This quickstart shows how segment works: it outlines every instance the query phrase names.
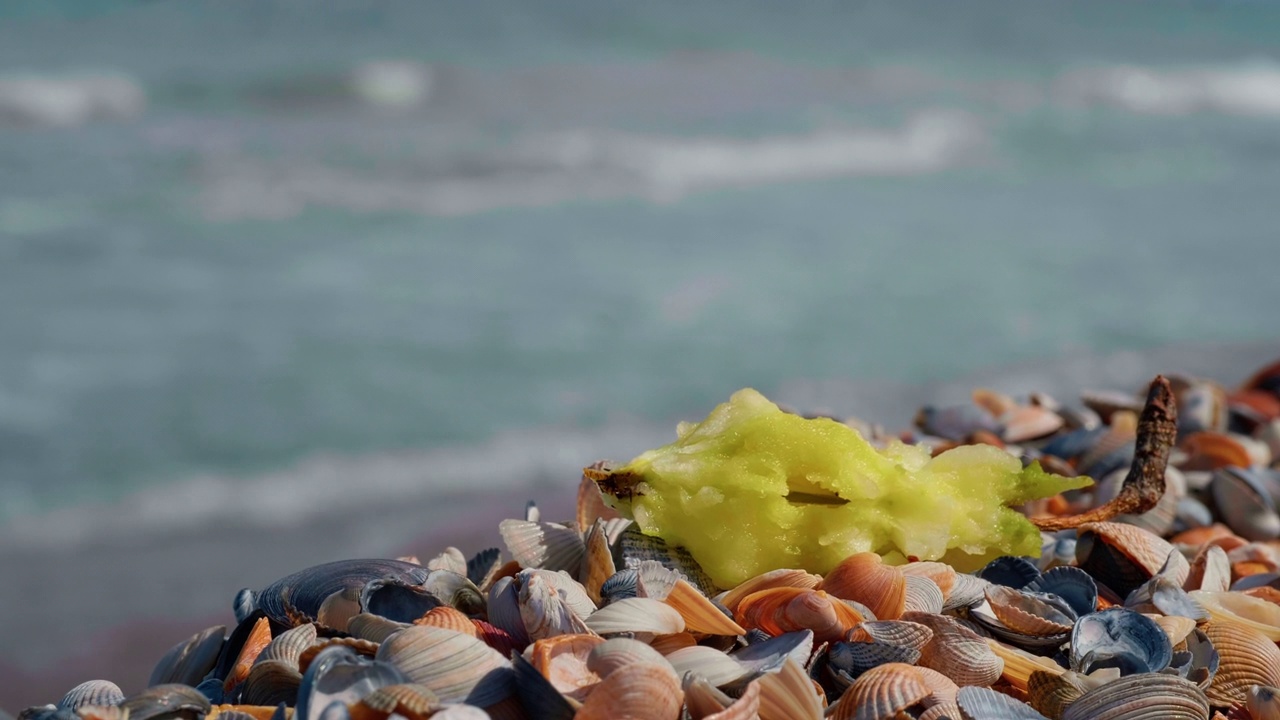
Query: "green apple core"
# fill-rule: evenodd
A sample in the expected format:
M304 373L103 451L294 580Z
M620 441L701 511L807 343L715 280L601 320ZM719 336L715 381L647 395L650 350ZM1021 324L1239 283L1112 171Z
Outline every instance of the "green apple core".
M926 448L893 441L880 451L849 426L830 419L808 419L783 411L754 389L742 389L712 411L701 423L681 423L676 442L646 452L597 481L610 504L635 520L643 532L685 547L719 586L729 589L758 574L777 568L800 568L823 574L852 553L875 551L892 564L918 559L946 561L962 571L974 570L999 555L1040 556L1041 533L1022 513L1010 507L1092 484L1088 477L1065 477L1044 472L1037 462L1024 467L1019 459L998 448L985 445L963 445L932 457Z

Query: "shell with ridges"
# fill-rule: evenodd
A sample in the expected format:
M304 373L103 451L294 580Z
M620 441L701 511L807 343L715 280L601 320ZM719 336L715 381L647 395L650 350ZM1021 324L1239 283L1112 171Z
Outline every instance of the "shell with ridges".
M677 720L683 703L683 692L679 681L669 667L648 663L640 663L629 666L627 672L613 673L605 678L587 698L582 707L575 716L575 720Z
M1126 676L1092 689L1082 695L1065 710L1062 720L1208 720L1210 711L1209 702L1204 693L1196 685L1181 678L1165 674L1146 673Z
M933 693L913 666L902 663L889 663L869 670L860 676L842 696L830 715L833 720L858 720L876 718L891 718L908 709L920 704Z
M296 662L280 659L270 659L255 663L241 686L241 701L249 704L275 706L282 702L290 706L296 705L298 692L303 677Z
M989 686L999 679L1004 669L1004 662L981 637L949 616L918 613L904 613L903 619L926 626L932 631L933 637L921 650L920 666L936 670L960 685Z
M904 613L912 611L931 613L942 613L945 602L945 597L942 591L934 581L927 577L911 575L905 575L906 586L904 608Z
M527 650L528 660L561 694L581 701L593 686L601 680L600 676L588 668L587 660L591 653L604 639L594 635L562 635L537 641Z
M1044 716L1037 712L1030 706L1006 695L984 687L966 686L957 693L956 702L967 718L980 718L984 720L1047 720Z
M728 655L714 648L698 645L679 649L666 655L666 659L674 669L678 676L683 677L689 672L704 678L714 686L721 687L736 682L749 674L750 670Z
M1047 658L1034 655L1002 643L996 640L988 638L984 640L992 650L1004 663L1002 677L1013 687L1026 692L1030 675L1036 671L1044 671L1053 674L1062 674L1065 670Z
M709 681L694 674L684 675L683 685L686 707L690 720L759 720L760 688L759 683L749 683L740 698L734 699L717 690Z
M676 609L660 601L646 598L627 598L610 604L598 610L586 619L585 624L591 631L599 634L634 633L652 633L656 635L662 635L682 632L686 627L685 620Z
M710 600L684 579L678 579L664 602L676 609L685 620L686 627L689 631L703 634L735 636L745 634L746 630L723 612Z
M925 577L933 581L941 591L945 600L950 594L955 582L957 574L954 568L944 563L929 561L919 561L900 566L901 571L907 576Z
M1214 620L1204 626L1204 632L1220 656L1220 665L1213 682L1206 692L1215 706L1229 706L1246 702L1248 689L1253 685L1280 686L1280 652L1275 643L1256 630L1233 622Z
M839 563L825 575L819 589L842 599L854 600L867 606L878 619L896 619L903 612L906 599L906 587L905 576L900 568L883 564L882 558L877 553L865 552L851 555Z
M800 664L792 658L787 657L777 672L764 674L754 681L760 685L760 705L759 710L760 720L823 720L823 699Z
M421 617L416 620L411 624L425 626L438 627L451 630L474 637L478 637L478 632L472 620L465 614L455 608L448 606L440 606L430 610Z
M1169 543L1150 532L1135 526L1109 522L1097 522L1081 524L1077 546L1077 558L1081 567L1097 580L1123 596L1165 569L1166 562L1171 563L1166 574L1178 584L1184 583L1189 571L1189 566L1185 558Z
M820 590L807 590L799 588L773 588L755 593L742 600L735 615L740 625L746 628L758 628L773 636L804 629L812 630L817 642L834 641L865 618L840 600Z
M271 660L278 660L297 668L302 653L317 641L317 629L315 624L308 623L285 631L271 640L258 656L254 663L259 663ZM371 615L367 617L382 619Z
M588 669L605 679L616 670L638 664L662 664L668 661L656 650L642 642L629 638L610 638L593 648L586 661Z
M821 576L798 569L777 569L756 576L720 595L718 599L723 606L732 612L736 613L738 606L743 599L756 592L767 589L779 587L792 587L806 589L815 589L823 581Z
M1188 576L1183 586L1188 591L1200 590L1212 592L1224 592L1230 588L1231 578L1231 567L1226 551L1220 546L1206 543L1197 552L1190 565Z
M616 573L616 568L606 534L604 520L598 518L587 532L584 539L585 553L579 574L579 580L592 602L599 606L602 601L601 589L606 581Z
M1239 592L1216 592L1194 591L1188 594L1217 621L1233 622L1251 628L1274 642L1280 642L1280 606L1262 599L1249 596Z
M518 595L520 616L528 638L533 641L556 635L586 633L591 632L583 619L567 603L545 575L532 574L522 579Z
M58 709L74 711L83 706L112 707L118 705L124 701L125 697L121 689L116 684L106 680L92 680L80 684L68 691L57 704Z
M425 686L439 696L442 702L465 702L483 707L499 702L514 693L513 670L508 660L476 638L440 628L425 626L413 626L391 636L377 650L376 658L394 665L412 681Z
M576 577L586 552L583 536L577 529L556 523L527 520L507 519L500 522L499 531L511 555L522 567L565 571Z

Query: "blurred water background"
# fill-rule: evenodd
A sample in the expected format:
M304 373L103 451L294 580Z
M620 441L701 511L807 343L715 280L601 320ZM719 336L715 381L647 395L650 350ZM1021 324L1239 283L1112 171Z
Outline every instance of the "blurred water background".
M343 0L5 0L0 18L0 527L22 527L22 543L84 543L120 517L135 532L231 516L279 523L373 495L573 483L575 466L667 440L675 419L698 417L740 387L906 425L910 408L887 403L884 388L936 386L992 368L1075 362L1181 344L1227 347L1275 340L1280 237L1280 4L1247 2L1046 4L987 0L792 4L757 0L686 2Z

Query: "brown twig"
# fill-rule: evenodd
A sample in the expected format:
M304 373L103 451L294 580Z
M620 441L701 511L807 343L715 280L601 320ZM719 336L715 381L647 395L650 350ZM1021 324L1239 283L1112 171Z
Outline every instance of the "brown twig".
M1133 462L1119 494L1111 501L1086 513L1070 516L1043 516L1029 518L1039 529L1051 532L1079 527L1083 523L1106 521L1122 514L1139 514L1150 510L1159 502L1165 491L1165 473L1170 451L1175 441L1177 413L1173 393L1168 380L1163 375L1157 375L1150 385L1146 402L1141 413L1136 431L1135 453Z

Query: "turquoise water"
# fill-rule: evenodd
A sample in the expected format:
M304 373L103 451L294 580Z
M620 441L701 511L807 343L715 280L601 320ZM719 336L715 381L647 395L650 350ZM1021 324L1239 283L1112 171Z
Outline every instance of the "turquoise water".
M507 453L512 485L528 481L524 454L620 427L667 428L674 418L698 416L742 385L773 393L798 382L927 383L1014 363L1177 344L1275 340L1280 238L1280 7L1257 2L1189 5L976 3L868 4L796 10L774 3L475 3L155 0L151 2L19 2L0 5L0 498L0 521L205 476L255 477L316 458L494 446ZM450 488L473 476L454 464L423 481Z

